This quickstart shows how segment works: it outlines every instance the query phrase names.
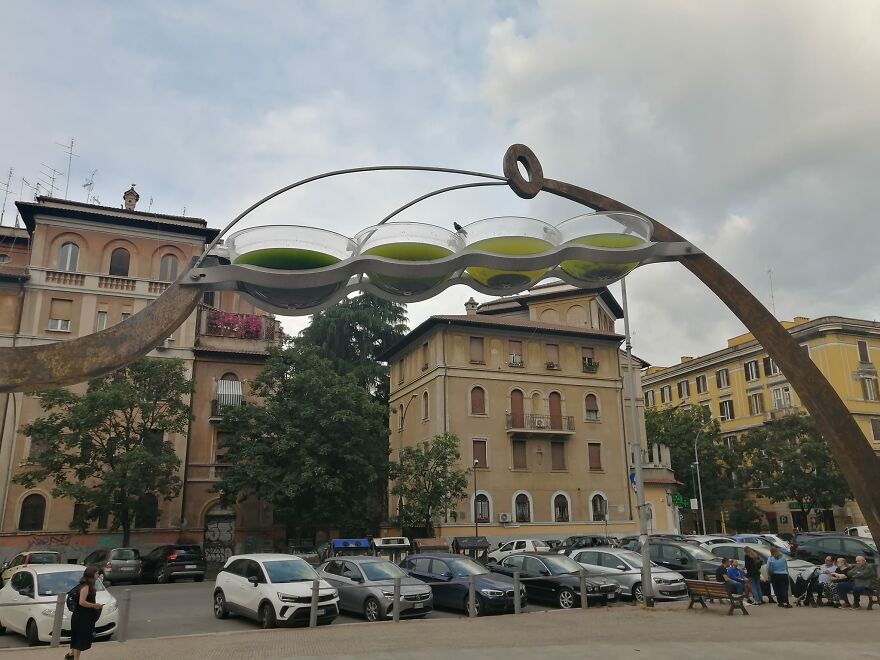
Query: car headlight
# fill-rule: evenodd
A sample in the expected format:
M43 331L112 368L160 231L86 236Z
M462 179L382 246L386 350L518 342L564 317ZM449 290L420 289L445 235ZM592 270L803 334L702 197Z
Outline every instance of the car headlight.
M105 604L102 609L102 613L111 613L115 612L118 608L118 604L115 600Z
M276 594L278 598L281 602L293 603L297 601L297 597L292 595L281 593L283 592L277 592Z
M598 589L596 586L592 585L591 585L587 587L587 592L590 593L595 593Z
M50 607L52 608L47 608L41 611L41 615L51 618L54 618L56 611L54 607ZM69 619L71 613L65 608L63 615L63 619Z
M500 597L504 595L504 591L494 589L484 588L479 591L484 595L488 597Z
M395 596L394 595L393 591L389 591L384 589L381 590L383 596L386 598L392 598Z

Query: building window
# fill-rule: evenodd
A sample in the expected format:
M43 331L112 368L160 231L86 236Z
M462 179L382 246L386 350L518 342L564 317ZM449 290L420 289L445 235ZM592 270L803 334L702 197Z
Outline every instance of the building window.
M19 531L39 531L43 529L45 516L46 504L46 500L41 494L33 493L24 498L21 507L19 522L18 527Z
M158 500L154 494L150 493L146 493L138 500L134 524L135 528L150 529L157 528L159 511Z
M859 340L857 343L858 349L859 362L864 363L870 363L870 358L869 354L868 345L866 341Z
M429 360L428 359L428 343L426 342L421 346L422 369L423 371L428 369Z
M215 291L208 291L203 294L202 298L202 302L206 305L213 307L215 303Z
M72 313L72 300L52 299L50 303L50 308L48 324L48 329L54 331L70 331L70 320Z
M705 375L700 375L696 377L696 388L698 394L703 394L708 391L707 378Z
M880 443L880 417L871 418L871 424L873 436L874 441Z
M736 446L737 439L737 435L724 436L723 441L726 445L728 450L734 450Z
M160 261L159 281L174 281L177 277L179 260L175 254L165 254Z
M547 368L552 369L556 369L560 367L559 344L546 344L546 354Z
M399 404L398 409L398 431L402 431L404 424L404 408L403 404Z
M0 254L0 264L4 264L10 262L11 259L8 254Z
M591 471L602 471L601 447L601 443L588 443L588 466Z
M727 369L723 369L716 371L716 384L719 389L725 388L729 387L729 374Z
M594 421L599 419L599 408L597 396L591 393L585 396L585 419Z
M523 367L524 365L522 349L522 342L517 340L509 340L508 345L508 366Z
M551 429L561 430L563 426L561 395L557 392L550 392L548 399L548 404L550 416L550 425Z
M764 413L764 398L762 392L757 392L750 394L748 398L750 415L759 415Z
M530 501L527 495L521 493L515 497L515 518L517 523L526 523L531 522Z
M753 360L745 363L744 366L745 377L746 381L752 381L760 379L759 365L757 360Z
M591 519L595 522L606 522L608 505L607 500L602 494L595 494L591 499Z
M60 247L58 258L58 270L62 271L71 272L77 272L79 251L79 246L72 242L66 242Z
M772 392L774 409L779 410L790 408L792 405L790 387L788 386L780 386L782 387L773 388Z
M470 394L470 400L471 414L476 415L486 415L485 391L482 387L476 386L471 389Z
M106 329L107 325L108 317L108 312L104 311L98 311L96 317L96 331L100 331Z
M128 250L120 247L113 250L111 254L109 270L109 275L126 277L129 275L130 261L130 254Z
M647 390L645 393L645 403L646 407L653 408L655 404L655 398L653 390Z
M527 469L527 445L525 440L512 440L513 462L513 469L520 469L524 470Z
M582 365L583 371L593 373L597 371L599 365L595 358L595 350L591 347L582 347Z
M402 384L404 381L404 360L398 360L398 384Z
M768 356L763 359L765 375L769 377L770 376L774 376L779 374L780 370L773 359Z
M522 391L518 389L513 389L510 396L511 408L511 428L525 428L524 403L524 395Z
M485 364L484 355L484 339L481 337L470 337L470 362L474 364Z
M485 494L478 494L475 500L475 518L478 523L488 523L491 519L490 506L488 498Z
M44 439L31 438L28 445L27 460L28 463L33 463L35 459L39 458L48 448L48 441Z
M722 421L726 421L734 419L734 408L732 400L727 399L720 402L720 418Z
M126 321L129 317L130 319L131 313L129 312L122 312L120 317L122 322Z
M555 496L553 504L555 522L569 522L570 519L568 498L564 494L559 494Z
M677 386L679 399L685 399L689 397L689 381L685 380L678 382Z
M565 443L561 441L553 441L551 444L551 460L552 470L566 470L565 449Z
M862 378L862 386L864 399L867 401L878 401L878 383L877 378L870 377Z
M660 388L660 393L661 403L667 403L671 402L671 386L665 385Z
M475 462L474 467L479 468L487 468L487 443L486 439L473 439L472 443L473 449L473 458Z
M429 416L429 396L427 391L423 393L422 398L423 415L422 416L423 420L427 420Z

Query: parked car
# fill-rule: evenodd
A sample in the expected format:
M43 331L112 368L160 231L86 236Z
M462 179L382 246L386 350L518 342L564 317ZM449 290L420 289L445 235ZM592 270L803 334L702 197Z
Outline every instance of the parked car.
M205 575L206 567L205 556L200 546L194 545L174 544L159 546L142 558L142 579L159 583L173 582L179 578L191 578L196 582L203 582Z
M580 549L572 553L571 558L587 569L591 575L596 575L618 584L621 589L621 596L635 599L639 602L643 602L642 579L642 558L639 554L626 550L611 548L593 548L589 549ZM661 600L672 600L685 597L687 593L684 577L678 572L651 563L651 573L654 598Z
M476 615L495 612L512 612L514 608L514 592L512 579L508 576L493 573L480 564L468 558L449 553L411 554L400 565L410 576L431 584L435 606L459 610L470 613L469 590L469 579L471 575L475 576L475 586L476 592L475 603ZM522 607L527 604L526 590L521 586L520 600Z
M761 533L760 536L768 540L781 549L783 548L791 552L791 542L784 537L791 535L786 535L770 533Z
M739 560L744 568L745 550L750 547L755 550L764 563L770 558L770 550L767 546L763 545L747 543L729 543L727 544L719 544L712 547L712 553L721 558L735 559ZM813 563L793 558L787 558L787 562L789 575L792 581L796 581L798 575L805 569L815 565Z
M57 594L67 593L78 584L83 575L83 567L75 564L31 564L20 567L0 590L0 633L15 632L25 636L30 646L50 641L54 622ZM96 583L96 602L103 605L96 623L94 635L96 639L109 638L115 632L118 622L117 602L99 579ZM62 622L61 643L69 642L71 613L65 606Z
M113 583L128 582L136 584L141 583L141 561L139 551L133 548L114 548L97 550L86 556L82 563L87 567L92 566L103 573L105 586L109 586Z
M783 554L787 556L790 555L790 546L787 544L783 545L779 545L762 535L756 534L738 534L733 537L732 541L736 543L745 543L762 546L768 549L775 547Z
M705 576L712 576L722 561L702 546L672 541L659 537L650 539L650 557L652 562L659 565L677 572L688 579L699 579L701 573ZM640 545L633 550L639 552Z
M11 577L14 573L27 566L53 564L61 564L65 561L60 553L51 551L26 551L17 554L10 560L2 564L0 576L0 583L5 584Z
M856 556L860 555L865 557L871 564L877 555L877 547L873 540L844 535L805 536L799 535L795 553L796 557L816 564L823 563L826 556L830 555L836 558L843 557L850 563L854 563Z
M864 525L860 526L849 527L845 529L843 533L846 535L867 538L872 538L872 535L868 526Z
M685 538L685 542L692 542L705 548L710 550L712 545L719 543L728 543L734 541L733 537L717 535L691 535Z
M558 551L561 547L563 542L559 539L544 539L544 543L549 547L551 551Z
M314 546L302 545L292 545L288 547L288 554L300 557L314 566L318 566L321 562L319 551Z
M508 556L491 568L495 572L511 577L515 571L519 571L529 599L551 602L564 609L580 606L581 566L569 557L555 553L521 553ZM617 601L620 595L620 585L599 576L586 577L587 600L596 603Z
M556 552L567 555L573 550L580 548L602 546L612 546L612 540L608 537L601 535L579 535L569 537L564 540L561 547Z
M318 567L318 575L339 591L339 609L362 615L368 621L378 621L392 616L394 605L394 578L401 578L400 597L400 618L423 617L433 610L433 596L431 588L418 579L411 577L397 565L385 559L374 557L348 557L329 560Z
M320 577L313 567L304 559L292 555L268 554L239 555L230 557L217 577L213 597L213 610L216 618L225 619L232 613L257 620L264 629L274 628L280 624L308 623L310 619L313 581L319 579L319 598L317 616L319 624L330 624L339 614L339 595L337 590Z
M488 554L488 559L489 563L494 563L499 561L508 555L519 552L533 552L550 551L549 545L544 540L522 539L517 539L510 541L500 543L498 549Z

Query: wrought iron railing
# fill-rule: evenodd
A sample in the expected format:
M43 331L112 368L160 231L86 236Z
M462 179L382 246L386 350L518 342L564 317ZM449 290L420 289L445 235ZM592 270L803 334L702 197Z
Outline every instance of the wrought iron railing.
M527 414L507 414L506 419L506 429L512 429L535 430L549 430L574 431L574 420L573 416L551 415Z

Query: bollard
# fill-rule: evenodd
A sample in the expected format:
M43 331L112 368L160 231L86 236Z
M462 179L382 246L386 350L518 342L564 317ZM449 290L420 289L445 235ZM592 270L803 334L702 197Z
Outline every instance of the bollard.
M400 619L401 593L401 578L397 577L393 579L393 622L398 623Z
M317 627L317 616L319 600L319 596L320 580L315 578L312 582L312 588L310 612L309 627Z
M476 606L475 583L475 575L469 575L468 586L469 617L476 617Z
M520 571L516 570L513 572L514 592L514 614L521 614L521 592Z
M581 609L587 609L588 605L587 593L586 580L586 570L582 568L580 571L580 591Z
M703 581L704 581L705 578L703 569L702 565L698 565L698 580Z
M128 628L130 616L131 602L131 589L124 589L122 600L119 604L119 621L117 635L117 641L124 642L127 640Z
M53 626L51 637L51 647L58 647L60 642L63 617L66 607L66 593L58 593L56 600L56 606L54 615Z

